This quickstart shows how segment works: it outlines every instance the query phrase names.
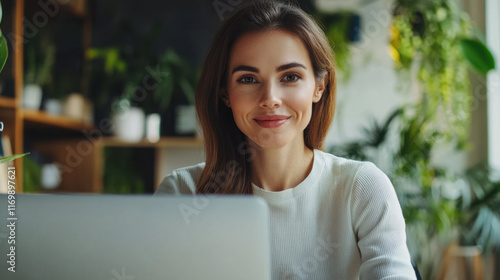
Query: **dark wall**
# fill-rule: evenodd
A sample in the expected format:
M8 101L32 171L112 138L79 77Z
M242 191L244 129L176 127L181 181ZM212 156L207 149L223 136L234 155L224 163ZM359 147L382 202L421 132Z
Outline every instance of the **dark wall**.
M144 34L148 32L156 21L162 25L162 30L155 51L160 53L167 48L172 48L179 54L193 63L201 66L207 53L214 35L221 24L221 18L226 18L239 6L231 4L243 3L243 0L178 0L174 1L148 0L106 0L92 2L93 24L93 47L103 47L113 45L119 45L134 44L133 39L123 29L123 22L127 21ZM297 1L302 8L307 11L312 11L311 0ZM220 7L218 11L214 6Z

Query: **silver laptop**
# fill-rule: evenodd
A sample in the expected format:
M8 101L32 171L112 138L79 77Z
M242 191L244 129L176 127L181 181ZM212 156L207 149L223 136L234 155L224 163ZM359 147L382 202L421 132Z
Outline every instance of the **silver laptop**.
M0 279L75 280L128 280L167 279L184 280L197 279L231 280L240 279L263 280L270 279L269 215L267 205L261 198L250 196L156 196L96 195L28 194L16 194L14 204L10 203L6 194L1 194L0 199Z

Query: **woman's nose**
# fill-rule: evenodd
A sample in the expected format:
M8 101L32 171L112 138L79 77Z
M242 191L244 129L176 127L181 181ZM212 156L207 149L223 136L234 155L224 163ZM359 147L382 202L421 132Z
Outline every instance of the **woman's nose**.
M268 83L262 90L262 94L261 99L259 103L260 107L265 108L278 108L281 106L282 102L280 96L279 90L276 86L271 83Z

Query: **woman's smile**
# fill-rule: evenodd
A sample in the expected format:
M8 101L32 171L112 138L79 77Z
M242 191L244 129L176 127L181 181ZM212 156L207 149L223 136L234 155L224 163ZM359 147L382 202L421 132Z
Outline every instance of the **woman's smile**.
M254 118L254 119L257 124L265 128L277 128L283 125L287 120L291 118L290 116L280 115L264 115Z

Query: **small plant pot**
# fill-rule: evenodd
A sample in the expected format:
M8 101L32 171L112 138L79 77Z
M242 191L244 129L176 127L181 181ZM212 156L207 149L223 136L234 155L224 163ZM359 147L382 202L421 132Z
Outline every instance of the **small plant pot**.
M53 115L62 115L63 113L63 102L57 99L47 99L45 102L44 108L47 113Z
M437 279L458 279L456 280L465 279L484 279L484 271L482 253L480 246L463 246L456 244L450 244L445 250L439 274Z
M129 108L129 109L115 113L112 117L113 126L114 134L120 139L127 142L138 142L143 139L145 130L145 115L144 111L140 108L136 107Z
M56 164L43 164L41 168L41 184L43 188L47 190L51 190L57 188L59 185L61 181L61 174L59 169Z
M64 103L64 115L75 120L79 121L83 120L85 104L85 99L81 94L75 93L71 93L67 98Z
M195 136L197 129L196 110L194 105L178 105L176 108L175 129L176 135L186 135Z
M149 142L154 143L159 141L160 137L160 127L161 119L160 114L154 113L150 114L146 117L146 137Z
M23 93L23 107L27 109L39 110L41 106L42 100L42 89L39 85L33 84L28 84L24 86Z
M68 117L77 121L85 123L92 123L93 109L91 102L80 93L71 93L66 99L63 106L63 114Z

